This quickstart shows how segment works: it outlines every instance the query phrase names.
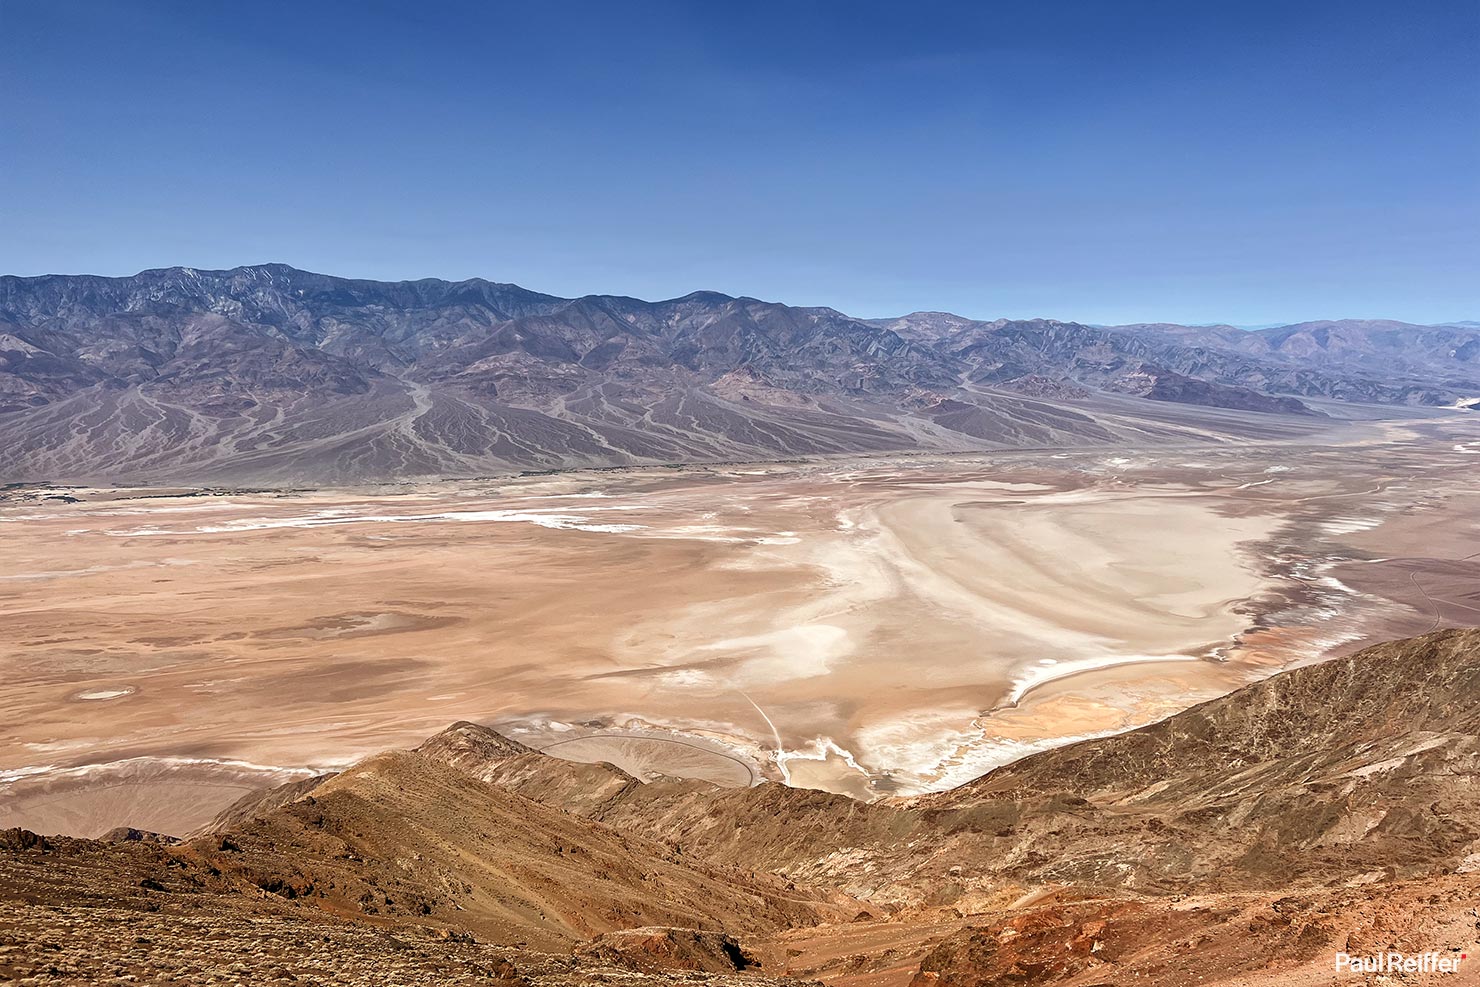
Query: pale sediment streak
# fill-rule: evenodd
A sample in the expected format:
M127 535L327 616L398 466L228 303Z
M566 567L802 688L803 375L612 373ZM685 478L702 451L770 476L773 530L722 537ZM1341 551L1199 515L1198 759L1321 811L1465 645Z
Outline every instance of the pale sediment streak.
M780 754L784 751L784 747L779 730L769 716L750 696L742 692L745 699L752 705L765 721L771 730L772 734L774 738L779 759Z
M157 562L137 561L116 565L97 565L84 568L67 570L51 570L0 575L0 581L33 581L59 579L92 575L100 573L122 571L165 566L182 566L196 564L190 559L165 559Z
M8 790L17 783L59 780L66 781L85 781L99 776L114 775L139 778L155 778L163 774L201 770L239 775L244 774L290 779L311 777L344 766L326 767L292 767L260 764L243 760L202 758L178 756L139 756L119 760L70 766L34 765L0 770L0 791Z
M1337 536L1357 533L1378 527L1383 523L1382 519L1367 517L1341 515L1332 517L1320 523L1321 530L1326 534L1332 536Z
M231 534L265 530L326 527L365 524L433 523L527 523L551 529L617 534L642 533L644 537L668 538L764 545L791 545L802 541L796 531L772 531L740 526L702 525L679 525L664 528L635 523L598 521L590 515L602 512L639 511L649 509L643 505L592 506L581 507L581 513L546 510L464 510L419 514L357 514L346 510L330 509L306 515L279 518L263 517L237 519L183 529L153 526L101 532L114 537L184 536L200 534ZM94 530L85 528L67 532L71 534L89 534ZM571 497L582 497L594 495L565 495Z
M620 533L641 530L644 525L593 523L593 519L584 514L507 510L474 510L402 515L382 514L355 515L339 511L326 511L311 515L285 518L257 518L228 521L215 525L202 525L185 531L152 527L106 532L121 537L233 533L286 528L310 528L357 524L378 524L442 522L476 522L529 523L548 528L610 533ZM636 510L640 507L596 507L587 510Z
M104 701L133 695L136 691L134 687L129 686L124 688L95 690L77 693L74 698L87 701Z

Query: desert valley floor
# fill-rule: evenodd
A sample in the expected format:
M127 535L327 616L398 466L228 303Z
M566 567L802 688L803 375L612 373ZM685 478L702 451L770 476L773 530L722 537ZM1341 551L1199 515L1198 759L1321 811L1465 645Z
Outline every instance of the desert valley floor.
M0 501L0 703L12 716L0 729L0 825L93 836L123 824L179 835L196 827L248 790L343 766L368 753L419 741L456 720L475 720L565 759L613 762L640 776L683 775L739 786L766 778L868 798L946 789L1034 750L1147 723L1276 671L1384 640L1480 620L1480 449L1473 417L1338 423L1318 440L1089 451L1035 451L561 473L360 490L216 491L15 486Z

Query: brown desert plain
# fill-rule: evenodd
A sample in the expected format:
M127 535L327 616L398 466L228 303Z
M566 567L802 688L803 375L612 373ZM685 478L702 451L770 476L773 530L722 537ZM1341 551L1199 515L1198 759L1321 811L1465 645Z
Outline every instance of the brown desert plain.
M570 472L357 489L217 490L12 486L0 507L0 826L95 837L121 824L183 836L248 791L333 770L391 746L412 746L454 721L472 720L568 761L609 761L641 778L696 777L737 788L767 779L869 799L945 790L1034 751L1140 726L1268 675L1389 639L1475 622L1480 614L1480 452L1472 422L1455 417L1338 424L1317 440L1067 452L1031 451Z

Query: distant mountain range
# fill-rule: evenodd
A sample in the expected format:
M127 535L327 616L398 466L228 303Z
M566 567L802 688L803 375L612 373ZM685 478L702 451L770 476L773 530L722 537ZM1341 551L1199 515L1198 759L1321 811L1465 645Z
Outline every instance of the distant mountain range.
M1261 329L1163 324L1098 327L1046 319L978 321L935 311L878 320L703 291L658 303L602 294L568 300L486 280L385 282L337 278L270 264L215 272L173 267L121 278L85 276L0 277L0 481L115 479L146 481L350 482L585 466L756 459L856 452L1109 444L1288 434L1319 427L1324 400L1442 407L1480 394L1480 324L1419 325L1346 319Z

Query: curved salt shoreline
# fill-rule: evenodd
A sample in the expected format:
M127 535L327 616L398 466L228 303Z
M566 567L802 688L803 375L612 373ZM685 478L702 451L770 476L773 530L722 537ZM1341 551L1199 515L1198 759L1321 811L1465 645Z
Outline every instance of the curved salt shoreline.
M1013 686L999 706L1016 706L1032 691L1053 682L1090 672L1131 665L1172 662L1192 662L1208 660L1200 656L1181 654L1161 655L1107 655L1093 658L1060 660L1044 659L1038 664L1025 667L1013 678Z

